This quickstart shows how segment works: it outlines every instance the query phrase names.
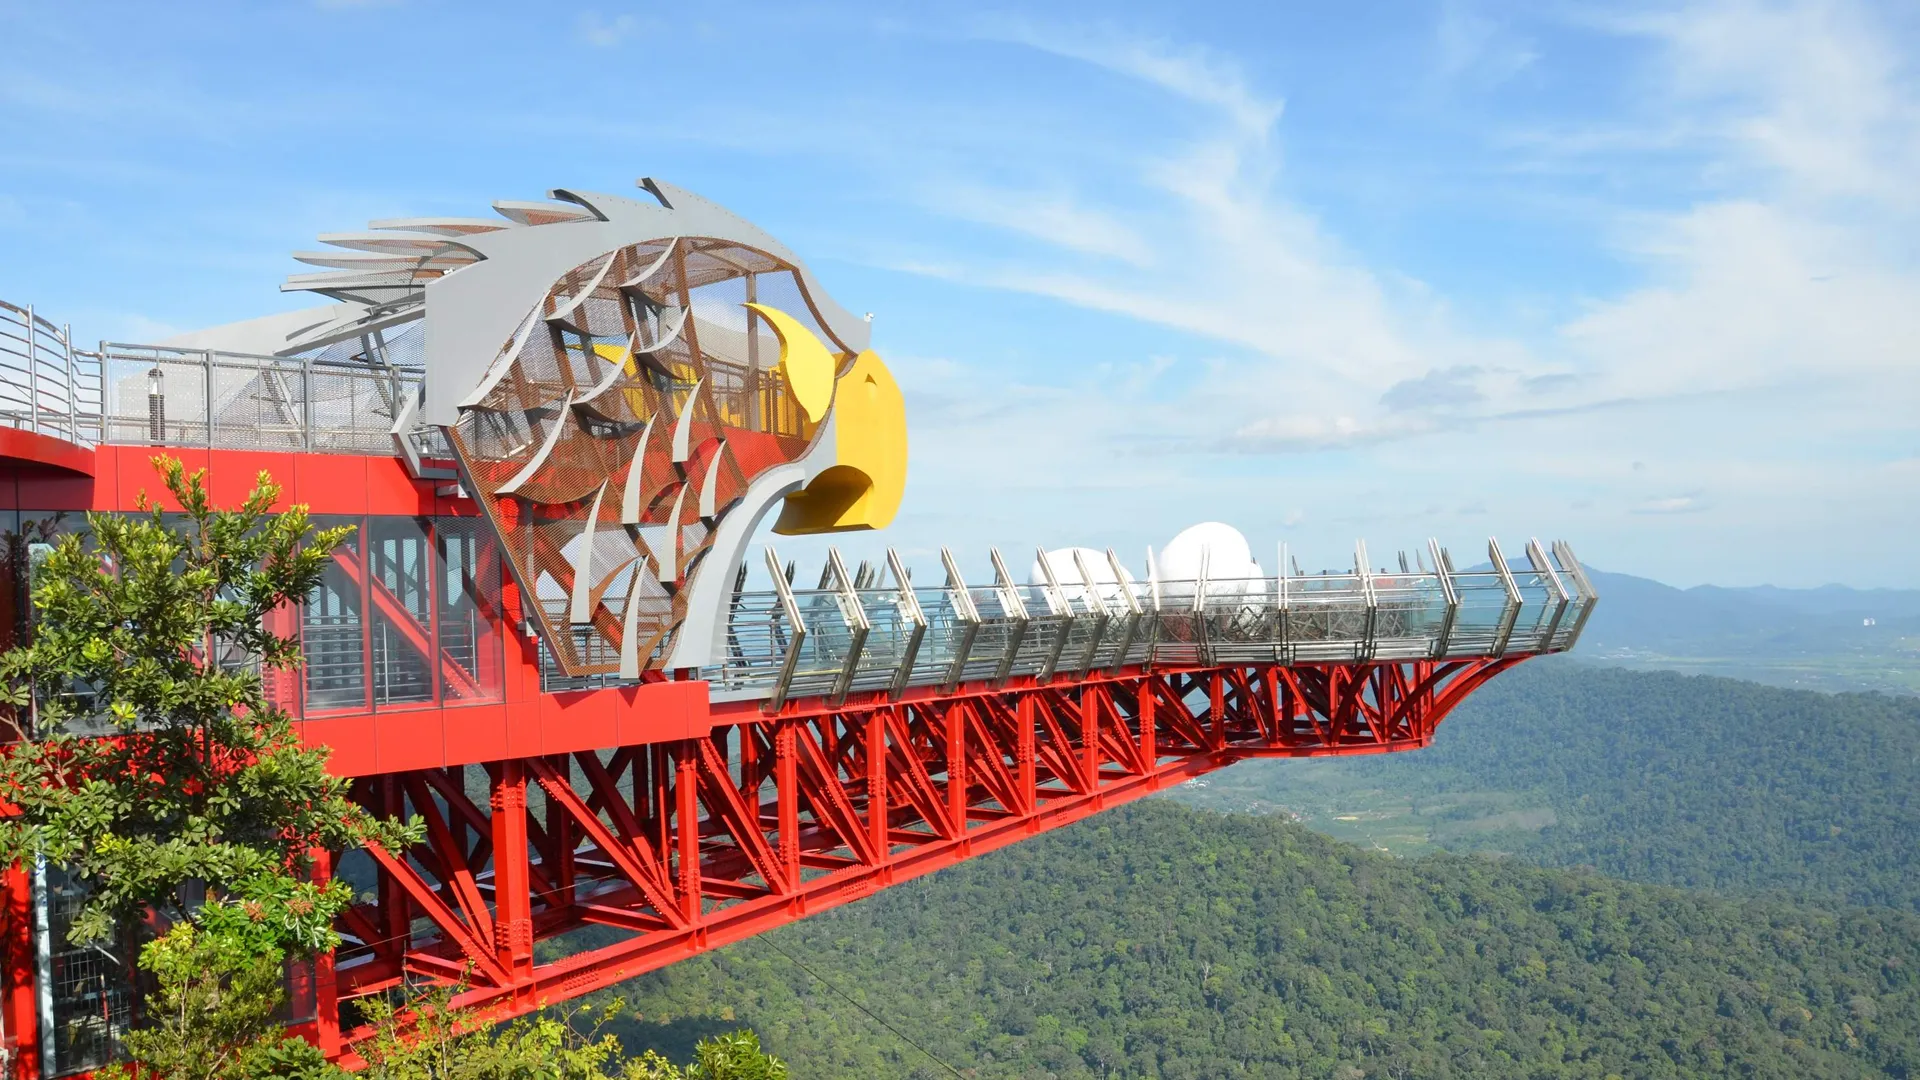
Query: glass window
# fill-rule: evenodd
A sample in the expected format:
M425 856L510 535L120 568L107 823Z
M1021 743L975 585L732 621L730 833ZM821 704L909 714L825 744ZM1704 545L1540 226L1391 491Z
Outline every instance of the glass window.
M434 520L439 564L437 622L443 701L449 704L502 699L501 563L491 529L480 519L443 517Z
M363 526L341 544L302 613L302 633L306 678L306 714L331 711L363 711L367 709L367 655L362 616L363 596L360 552L363 544ZM363 525L360 519L316 516L312 521L317 530L343 524Z
M372 688L375 706L409 703L431 703L436 696L432 667L433 646L429 527L428 520L405 517L376 517L369 520L367 543L372 616L371 657L373 668Z

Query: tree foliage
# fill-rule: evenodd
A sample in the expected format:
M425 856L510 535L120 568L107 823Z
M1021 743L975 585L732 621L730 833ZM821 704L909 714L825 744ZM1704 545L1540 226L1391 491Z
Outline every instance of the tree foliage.
M781 946L967 1075L987 1080L1388 1078L1825 1078L1920 1075L1920 917L1899 911L1800 904L1764 897L1740 900L1480 857L1389 858L1335 842L1279 818L1213 814L1158 801L1125 807L776 931ZM620 989L648 1020L621 1022L628 1041L666 1044L676 1032L721 1022L750 1024L773 1050L820 1076L947 1076L773 950L751 940L653 973Z
M188 475L177 460L157 457L154 464L181 511L177 523L142 499L142 514L89 514L87 534L64 536L35 570L33 639L0 657L0 683L22 737L0 751L0 796L19 810L0 822L0 861L44 859L67 868L91 893L72 930L76 940L99 940L150 909L247 943L249 951L312 954L333 946L332 918L350 898L344 885L308 881L312 849L339 849L375 840L404 844L410 832L373 818L346 797L346 783L325 772L326 750L301 746L286 715L263 694L263 673L289 670L299 662L298 641L270 630L266 616L279 606L300 603L318 583L330 551L348 530L311 531L304 507L272 512L281 490L265 472L239 507L219 511L210 505L203 471Z
M616 998L596 1007L578 1005L496 1025L450 1009L457 988L441 988L416 996L402 1007L382 1000L368 1003L368 1015L376 1034L359 1048L371 1080L787 1080L786 1065L762 1051L752 1031L731 1032L701 1041L694 1049L694 1060L683 1069L652 1049L636 1057L622 1057L622 1044L608 1026L624 1013L625 1002Z
M146 1025L125 1035L126 1054L140 1065L141 1075L169 1080L237 1080L270 1077L297 1080L346 1080L343 1073L326 1063L319 1049L305 1040L286 1036L276 1019L284 998L284 970L279 950L256 951L226 935L210 933L185 922L142 947L142 967L154 977L155 989L146 1002ZM108 1070L105 1080L134 1080L133 1070L123 1066Z
M1227 795L1285 806L1392 800L1409 805L1441 844L1454 850L1502 852L1546 866L1589 866L1630 880L1732 891L1787 890L1850 902L1920 910L1920 798L1920 697L1790 690L1721 678L1605 668L1558 660L1535 660L1492 681L1440 725L1433 747L1417 753L1323 762L1256 762L1237 767L1197 794L1215 806ZM1489 794L1514 807L1539 809L1544 829L1499 828L1501 815L1475 822L1459 813Z

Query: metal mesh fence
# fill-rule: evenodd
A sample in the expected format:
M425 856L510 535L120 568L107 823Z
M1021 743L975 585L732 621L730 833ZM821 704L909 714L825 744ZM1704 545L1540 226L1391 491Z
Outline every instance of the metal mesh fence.
M104 401L101 442L359 453L391 453L394 418L421 386L420 371L304 357L277 357L103 342L98 357Z

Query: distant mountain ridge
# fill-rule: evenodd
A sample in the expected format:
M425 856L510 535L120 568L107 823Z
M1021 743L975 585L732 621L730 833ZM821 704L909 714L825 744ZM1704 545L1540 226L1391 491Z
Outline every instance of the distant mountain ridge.
M1695 586L1684 590L1642 577L1588 568L1588 574L1601 596L1575 655L1591 660L1721 674L1784 685L1835 690L1873 689L1906 692L1920 691L1920 590L1851 588L1834 584L1815 588Z
M1586 629L1598 638L1624 643L1724 635L1759 636L1802 629L1862 628L1863 619L1873 618L1877 625L1904 623L1920 628L1920 590L1878 589L1862 590L1834 584L1803 590L1766 585L1743 587L1704 585L1683 589L1642 577L1588 568L1588 574L1603 599Z

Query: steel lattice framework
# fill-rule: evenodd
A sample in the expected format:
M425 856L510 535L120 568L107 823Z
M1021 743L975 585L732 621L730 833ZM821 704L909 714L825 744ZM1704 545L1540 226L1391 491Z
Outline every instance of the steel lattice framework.
M1472 691L1522 657L1464 661L1242 666L1119 674L950 694L929 690L892 700L883 694L829 708L817 700L773 716L718 723L707 737L369 776L356 782L355 796L375 813L421 815L428 840L411 852L368 851L378 868L378 887L341 924L347 938L321 987L348 998L397 986L410 975L468 983L457 1004L499 1015L520 1013L600 988L869 894L1244 759L1385 752L1426 746L1440 720ZM536 961L535 944L589 924L624 931L625 940L550 962ZM321 1030L328 1046L350 1045L355 1031Z

